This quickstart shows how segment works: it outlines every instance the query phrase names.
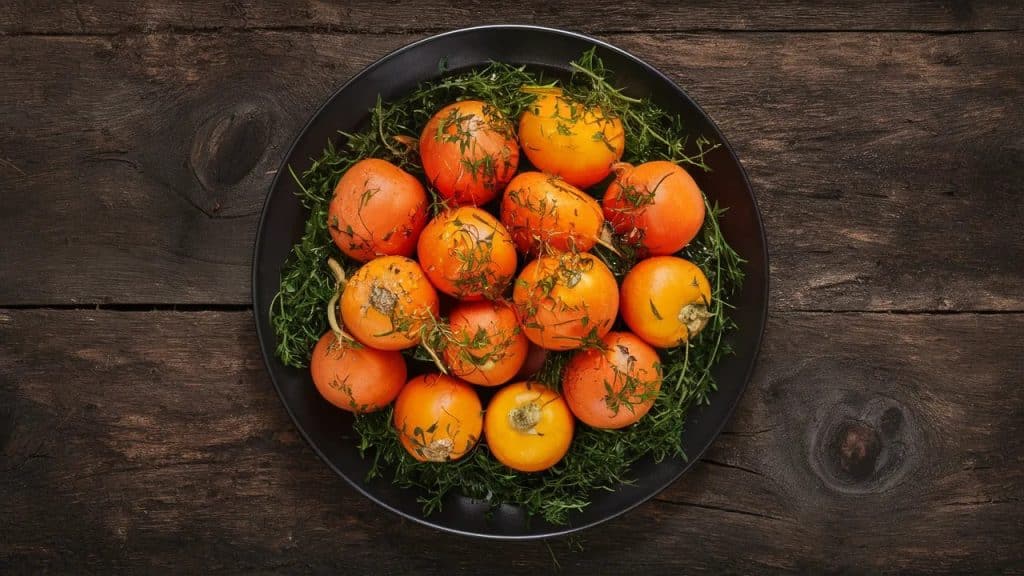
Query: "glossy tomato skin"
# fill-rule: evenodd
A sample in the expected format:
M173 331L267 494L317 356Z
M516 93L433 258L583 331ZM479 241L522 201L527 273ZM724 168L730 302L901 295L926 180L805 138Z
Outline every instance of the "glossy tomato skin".
M705 205L703 195L693 178L680 166L668 161L651 161L634 167L627 164L616 165L616 177L606 191L603 201L604 216L619 236L625 241L641 249L642 254L653 256L673 254L681 250L696 236L702 225L705 217Z
M340 299L343 323L348 331L363 345L384 350L399 350L415 346L421 341L421 329L425 324L438 316L439 300L436 292L417 262L401 256L387 256L374 259L364 265L348 280Z
M519 139L524 152L532 164L542 171L559 176L569 183L579 188L587 188L599 182L609 175L613 164L621 158L625 147L625 133L620 119L608 117L599 107L587 108L566 98L559 89L548 89L539 94L537 99L522 113L519 124Z
M647 414L653 405L661 388L662 380L659 357L656 350L635 335L628 332L610 332L602 339L604 349L594 348L581 351L575 354L567 366L563 377L562 390L569 407L579 420L595 428L616 429L628 426L638 421Z
M588 251L594 246L600 234L604 219L601 207L593 197L557 177L537 172L522 172L509 182L502 199L500 211L501 220L512 236L517 248L524 253L543 253L547 251Z
M439 374L428 374L412 378L401 391L395 403L393 422L401 442L409 454L419 461L442 462L458 460L472 450L480 438L483 424L482 405L478 395L471 385L452 377Z
M471 383L483 386L496 386L509 381L518 373L527 357L529 342L519 326L515 310L504 302L479 301L458 303L449 314L450 337L443 351L443 357L452 374Z
M671 256L658 256L639 261L623 280L621 291L623 320L636 335L655 347L668 348L683 344L702 330L709 317L708 309L711 304L711 292L708 280L698 266L688 260Z
M578 348L588 343L594 343L611 329L617 314L619 303L619 292L614 276L602 261L589 253L580 254L567 252L538 258L527 264L514 284L513 299L527 338L540 347L551 350L566 350Z
M366 413L380 410L392 402L406 383L406 365L401 353L394 351L384 351L339 341L333 332L326 332L314 348L310 364L311 375L317 389L324 398L336 407L355 413Z
M417 239L426 222L428 202L426 191L417 179L400 168L386 161L372 158L359 161L345 172L336 186L328 210L328 229L334 242L342 252L354 260L365 262L378 256L389 255L411 256L416 247Z
M439 111L428 121L421 134L419 148L422 164L428 181L450 205L482 205L496 197L512 177L518 167L519 147L515 137L513 125L493 106L478 100L467 100L450 104Z
M490 402L485 415L484 429L488 447L495 458L510 468L523 472L538 472L552 467L562 459L571 445L575 426L572 415L563 398L540 383L527 381L510 384L500 389Z
M456 298L466 300L495 299L500 297L514 277L517 265L517 258L515 246L507 229L489 213L476 207L464 206L444 211L429 222L419 237L417 255L422 268L437 289Z

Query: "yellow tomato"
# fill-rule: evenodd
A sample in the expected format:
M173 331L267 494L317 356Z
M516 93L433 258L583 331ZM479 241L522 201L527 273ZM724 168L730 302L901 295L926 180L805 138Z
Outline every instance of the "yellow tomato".
M607 116L599 107L587 107L564 97L561 89L545 89L521 116L519 126L520 145L532 164L542 171L559 176L576 187L587 188L601 181L610 174L612 167L622 156L625 145L625 134L621 120Z
M484 420L484 432L490 452L501 462L512 469L524 472L536 472L550 468L562 459L568 450L572 440L574 429L573 417L565 401L559 394L537 382L518 382L507 386L498 391L489 403Z
M636 335L653 346L664 348L673 347L686 342L702 330L710 317L711 292L708 280L698 266L685 259L669 256L660 256L642 260L629 271L623 281L621 289L621 310L624 321Z

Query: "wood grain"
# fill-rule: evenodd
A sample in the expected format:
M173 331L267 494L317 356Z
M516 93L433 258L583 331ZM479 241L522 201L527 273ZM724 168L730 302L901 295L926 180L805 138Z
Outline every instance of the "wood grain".
M1024 236L1014 233L1024 215L1018 187L1024 164L1024 44L1019 33L935 35L879 33L713 34L621 34L609 38L668 73L714 116L748 168L767 223L775 310L1024 311ZM332 90L366 64L421 35L367 35L224 31L213 34L148 33L105 37L0 36L0 61L18 63L0 68L0 187L4 192L0 221L0 306L130 304L247 305L251 248L260 206L284 152L313 110Z
M0 568L17 571L168 570L187 572L266 570L441 574L551 571L552 559L543 543L468 542L401 521L366 501L330 472L298 438L262 369L248 312L138 312L0 310L0 484L6 521L0 524ZM841 571L994 572L1019 568L1024 560L1019 544L1024 535L1024 376L1023 314L922 315L779 313L770 324L760 367L734 419L698 467L651 503L581 536L582 552L563 540L550 543L563 568L578 573L671 572L712 569L716 572Z
M1007 29L1020 30L1024 17L1021 10L1010 3L993 1L924 1L863 3L850 0L830 2L827 11L811 3L790 0L750 3L737 0L700 0L688 2L591 0L583 10L563 2L517 2L500 5L480 0L452 2L406 0L386 3L269 0L213 3L112 0L87 4L65 1L14 0L0 14L0 34L113 34L142 31L183 30L280 29L318 31L389 33L416 31L439 31L484 24L533 24L590 32L635 31L754 30L906 30L951 31Z

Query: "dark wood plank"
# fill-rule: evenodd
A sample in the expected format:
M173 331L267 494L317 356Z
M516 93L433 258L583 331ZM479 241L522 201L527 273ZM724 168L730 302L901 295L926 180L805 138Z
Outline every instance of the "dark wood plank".
M0 117L6 119L0 133L0 185L4 192L4 209L0 215L0 304L77 303L248 303L252 249L257 221L274 172L311 112L344 80L404 40L354 36L325 37L328 51L320 56L304 34L233 34L229 37L161 35L125 38L0 38L0 60L23 59L23 66L0 68ZM272 72L281 65L289 71Z
M773 306L783 310L1024 310L1024 236L1012 233L1024 217L1018 184L1024 173L1024 37L1017 33L949 34L784 34L616 35L613 40L664 70L706 108L734 144L749 171L766 219L772 260ZM336 87L367 63L419 36L322 35L291 32L212 33L102 37L0 37L0 60L17 64L0 68L0 189L4 189L4 208L0 212L0 305L123 303L246 304L249 300L249 264L258 211L284 151L315 107Z
M0 33L116 34L128 31L258 29L305 29L324 31L384 33L443 30L485 24L524 23L591 32L628 31L755 30L916 30L943 31L1021 29L1024 13L1011 2L993 0L944 2L932 0L875 3L869 7L854 0L831 2L826 10L811 3L788 0L753 5L739 0L700 0L683 4L664 0L654 2L593 0L584 7L536 0L501 4L476 0L454 3L435 0L386 2L327 2L320 0L210 3L113 0L84 4L62 1L13 0L0 13Z
M5 521L0 524L0 567L14 572L83 569L204 572L242 569L432 574L551 571L551 558L543 543L470 542L403 522L364 500L327 469L298 437L261 368L249 313L207 313L7 310L0 315L0 483ZM551 548L570 573L675 572L704 568L733 574L790 571L966 571L990 573L1021 566L1024 510L1024 343L1024 315L914 315L784 313L771 320L760 367L732 422L697 468L649 504L581 536L582 553L557 540Z

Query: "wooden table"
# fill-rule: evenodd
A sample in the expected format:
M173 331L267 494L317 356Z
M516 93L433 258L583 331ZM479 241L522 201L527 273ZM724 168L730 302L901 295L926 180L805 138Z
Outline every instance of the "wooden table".
M787 0L752 7L735 0L693 2L689 7L597 0L572 8L549 2L377 2L347 5L305 0L194 5L190 2L107 0L85 3L0 1L0 514L0 572L219 571L386 573L548 572L613 573L828 571L1012 571L1024 569L1024 228L1024 9L1012 2L890 2L871 7L844 0L827 7ZM250 305L250 258L259 211L284 151L315 108L346 79L387 52L439 30L497 22L534 23L583 31L627 49L664 71L700 102L728 135L750 174L767 226L771 258L771 317L758 370L732 422L693 471L643 507L571 540L517 543L472 542L402 521L363 498L329 470L297 435L261 366Z

